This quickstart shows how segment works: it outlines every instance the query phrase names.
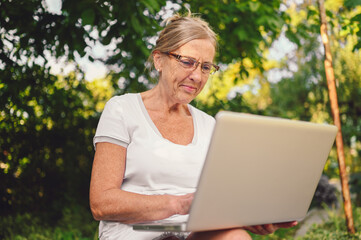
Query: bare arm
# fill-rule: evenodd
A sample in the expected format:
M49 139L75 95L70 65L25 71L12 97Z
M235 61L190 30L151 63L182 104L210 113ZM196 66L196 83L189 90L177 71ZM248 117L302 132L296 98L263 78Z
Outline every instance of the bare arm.
M120 189L123 181L126 157L126 148L110 143L97 143L96 148L92 171L90 187L90 205L93 216L97 220L110 220L119 221L125 223L133 223L156 220L163 219L175 214L188 214L190 204L193 198L193 194L189 194L181 196L165 195L155 195L151 196L132 193Z

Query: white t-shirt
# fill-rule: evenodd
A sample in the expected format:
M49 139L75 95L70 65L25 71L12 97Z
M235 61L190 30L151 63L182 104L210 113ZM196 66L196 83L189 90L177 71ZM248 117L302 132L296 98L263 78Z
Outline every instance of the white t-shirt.
M126 165L125 173L123 183L121 189L132 192L149 195L164 194L180 195L195 192L199 176L205 159L215 122L214 118L190 105L188 107L193 119L194 133L193 139L191 143L187 145L182 145L176 144L162 137L160 132L152 121L144 105L140 93L136 94L128 94L114 97L108 101L104 109L99 122L94 139L94 145L98 142L110 142L123 146L127 148ZM131 226L117 222L107 221L101 221L99 227L99 236L103 239L126 239L147 240L160 235L159 233L133 231ZM179 215L170 217L178 219L188 217Z

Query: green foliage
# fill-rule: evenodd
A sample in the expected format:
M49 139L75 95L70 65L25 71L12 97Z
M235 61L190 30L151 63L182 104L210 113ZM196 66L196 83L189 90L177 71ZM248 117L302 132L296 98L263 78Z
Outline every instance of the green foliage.
M290 15L295 16L296 20L292 18L291 29L301 29L306 32L305 36L297 36L302 45L299 46L296 52L285 61L281 69L290 73L291 77L284 77L279 82L271 84L270 91L270 96L272 102L265 111L267 115L280 116L288 118L297 119L322 123L333 123L328 96L327 84L324 71L323 54L320 50L319 29L315 29L306 27L311 22L317 25L318 11L313 5L305 6L306 2L298 9L290 9ZM345 147L346 164L351 167L349 168L350 174L361 171L360 153L361 153L360 131L361 123L359 117L361 115L360 106L360 102L354 99L361 99L361 72L358 67L361 62L361 56L359 51L353 51L356 41L356 37L345 33L341 26L347 23L346 19L355 14L354 11L347 11L339 6L333 6L333 9L328 10L328 19L331 33L330 38L333 56L333 63L336 82L343 136ZM330 161L326 164L325 173L330 177L338 177L338 166L334 149L330 155ZM303 18L300 16L308 16L308 18ZM288 66L293 66L292 69Z
M148 38L156 34L158 23L153 14L159 11L162 1L158 0L117 2L84 0L80 1L63 0L61 14L48 13L44 0L14 1L1 0L0 5L0 107L0 179L0 211L3 215L33 211L48 212L46 221L56 222L62 215L63 206L75 202L88 206L88 190L93 153L92 140L100 113L98 102L104 94L95 95L94 88L83 79L83 73L78 67L71 75L59 77L51 74L48 55L58 58L63 58L71 64L77 55L93 58L87 50L96 40L105 45L115 40L117 47L131 52L130 56L138 56L129 59L121 56L118 52L107 60L114 64L130 64L121 74L127 74L134 69L143 70L144 58L150 52L147 48ZM99 35L95 40L92 30L98 31ZM135 89L145 89L137 83ZM149 17L142 13L147 10Z
M105 59L99 59L112 68L111 81L116 94L127 92L144 91L148 82L139 80L144 74L144 63L150 52L152 45L149 40L156 35L162 17L158 12L166 2L159 0L135 1L99 1L83 0L79 1L63 0L60 14L48 12L45 2L41 0L25 1L17 1L1 0L0 5L0 106L4 106L0 111L0 168L1 193L0 206L2 215L29 210L52 212L51 221L56 221L61 215L62 205L80 201L87 206L89 177L93 154L92 139L101 110L95 101L94 89L82 79L84 75L77 65L73 74L59 78L51 74L49 55L55 58L62 58L69 63L73 63L77 56L95 60L89 49L96 41L104 46L113 44L114 48ZM205 17L220 33L223 62L229 62L237 56L247 56L254 58L255 63L261 60L261 46L267 44L278 34L283 23L283 14L278 11L280 0L259 2L251 1L244 2L232 1L222 4L193 1L189 3L193 12L203 12ZM240 104L240 100L236 99L228 103L231 109ZM124 79L124 88L118 89L118 79Z
M355 45L353 49L355 51L361 49L361 27L360 29L361 21L361 1L359 0L345 0L345 7L349 10L354 10L356 9L355 13L356 13L350 20L350 22L346 25L344 25L344 29L346 29L352 34L356 34L358 41Z
M234 0L227 0L221 1L217 0L195 1L185 0L190 5L193 12L201 13L203 18L208 21L215 31L219 36L219 54L218 58L220 62L226 63L230 63L235 60L241 61L245 58L251 58L256 68L262 69L263 56L263 52L267 46L269 47L273 40L277 38L282 28L289 17L286 13L279 10L280 4L283 2L279 0L266 1L260 0L259 1L247 0L240 1ZM243 66L240 73L248 74L247 69Z
M273 83L270 89L270 98L272 99L272 103L267 107L267 114L275 116L279 116L292 119L297 119L310 121L311 120L321 122L325 121L329 123L332 119L327 115L318 119L312 119L314 112L329 112L327 87L326 83L323 78L323 63L319 55L314 46L317 44L317 36L313 37L309 37L308 41L304 43L303 47L298 48L298 52L295 55L295 59L290 60L297 65L298 71L293 73L292 77L283 78L278 83ZM291 71L288 64L285 64L284 68L288 71ZM308 61L303 61L306 57Z
M69 239L88 240L95 239L97 226L97 222L93 221L88 211L82 207L77 207L73 206L72 208L64 211L63 217L56 226L52 226L47 223L42 222L38 216L29 214L10 216L0 219L0 232L4 235L0 235L1 239L8 240L35 240L39 239L54 240L65 240ZM294 239L301 240L348 239L360 239L361 233L357 232L354 236L347 233L343 212L338 210L328 209L328 220L321 224L316 224L312 225L305 235L295 238L294 236L299 226L287 229L279 229L274 233L269 235L263 236L251 234L254 240L283 240ZM354 207L353 215L356 230L361 229L361 208Z
M344 216L342 211L338 212L332 211L329 210L329 219L325 222L319 225L313 225L303 238L299 239L317 239L315 240L322 239L342 239L340 240L346 239L355 240L361 238L361 233L357 230L361 228L361 207L356 208L355 205L353 208L354 226L355 224L356 234L352 235L347 232L345 220Z
M356 205L359 206L361 206L361 172L359 172L351 174L349 179L350 191L352 194L356 195L354 200Z
M290 239L303 240L326 240L330 239L345 240L355 240L361 238L361 233L357 231L357 230L361 228L361 208L354 208L353 214L355 227L356 228L356 234L352 235L347 232L343 211L339 211L334 209L328 209L328 219L320 224L313 224L308 230L305 235L301 236L295 237L295 234L300 226L288 229L279 229L274 233L269 235L263 236L252 234L252 239L257 240L286 240ZM303 224L301 221L299 225Z
M264 79L259 77L261 72L260 70L257 70L251 66L246 67L240 63L235 64L230 64L226 70L217 74L212 76L208 81L201 94L197 96L193 103L196 107L214 116L218 111L223 110L238 112L244 112L264 115L264 108L267 104L268 96L268 82ZM241 71L242 67L248 71L248 78L241 77Z
M2 215L16 210L21 212L30 209L34 211L47 211L51 208L52 218L57 219L64 203L69 203L73 201L80 201L87 205L86 197L89 191L85 187L89 182L91 163L93 153L92 144L92 138L99 113L95 112L91 94L83 80L77 80L72 76L58 80L50 75L48 80L39 75L35 75L28 80L44 80L31 87L25 85L19 85L17 95L12 95L0 100L6 108L2 110L1 120L0 145L0 155L2 164L6 165L6 171L0 171L1 186L0 190L3 194L0 203ZM9 93L3 90L4 95Z
M78 206L74 205L64 209L60 220L54 224L44 221L44 217L37 214L26 213L3 217L0 220L0 238L6 240L80 240L85 240L98 239L95 235L98 223L92 219L92 217L88 209L83 206Z
M127 1L62 0L61 14L48 13L44 0L0 0L0 194L0 238L17 239L92 239L97 223L92 220L88 209L88 188L93 155L92 138L104 101L114 94L143 91L149 87L148 74L144 72L144 64L153 45L150 40L159 31L162 18L159 12L166 3L161 0ZM302 9L290 9L284 12L279 10L283 1L226 0L190 1L184 0L190 7L192 12L200 12L219 35L220 46L217 60L223 64L239 61L241 67L231 76L221 76L217 81L228 85L215 88L206 101L197 99L193 104L212 115L221 109L279 116L323 122L331 122L327 92L324 77L322 59L318 50L319 21L316 7L304 5ZM358 1L345 1L346 8L329 9L328 15L334 35L335 71L339 86L338 90L345 141L350 150L347 159L354 172L360 171L360 113L360 68L360 55L355 49L360 48L360 10ZM291 77L282 79L279 83L271 85L266 82L262 73L265 68L264 53L284 28L289 39L298 44L299 50L294 59L298 69ZM112 71L109 78L89 83L84 80L84 74L77 65L74 72L67 76L55 76L51 74L48 55L75 65L76 56L103 61ZM98 59L88 50L97 42L112 49L106 58ZM228 90L246 86L260 86L258 94L238 92L232 97L227 98ZM281 230L276 235L272 235L267 239L287 239L294 230ZM325 236L329 234L344 234L344 230L334 233L324 224L325 231L313 230L313 236ZM328 175L337 176L337 164L329 164ZM124 86L119 88L118 79L124 80ZM343 31L337 32L339 25ZM358 182L354 186L358 192ZM286 70L288 61L283 65Z

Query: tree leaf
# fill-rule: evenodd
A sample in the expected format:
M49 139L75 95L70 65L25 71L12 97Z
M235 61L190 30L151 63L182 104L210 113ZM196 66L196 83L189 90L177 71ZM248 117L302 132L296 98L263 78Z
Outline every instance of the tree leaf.
M259 8L261 4L262 3L258 2L250 1L249 3L248 1L250 9L253 13L254 12L258 11Z
M155 14L157 10L158 11L160 8L160 7L157 1L155 0L145 0L142 2L146 5L147 9L151 12L149 13Z
M352 20L350 21L357 22L361 23L361 14L358 14L356 15L350 19Z
M361 5L361 0L345 0L344 5L348 8L350 9Z
M88 25L93 25L95 19L95 15L94 10L89 8L90 9L87 9L81 13L81 17L83 26Z
M134 15L132 15L131 18L131 24L133 28L137 33L141 34L142 32L142 28L136 16Z

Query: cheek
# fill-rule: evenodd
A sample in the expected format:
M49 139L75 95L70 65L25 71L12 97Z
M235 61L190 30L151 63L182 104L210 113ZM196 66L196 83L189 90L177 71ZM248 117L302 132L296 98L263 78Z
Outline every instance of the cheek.
M172 62L167 66L169 66L168 71L170 77L175 81L175 79L180 79L185 78L185 71L179 66L178 62Z
M182 78L180 74L175 71L169 74L169 76L170 82L174 85L178 85L179 81L180 83Z
M185 71L181 69L176 69L178 70L173 71L173 73L171 73L172 82L175 82L173 83L178 84L186 79L189 75L189 74L185 72Z
M175 69L173 69L169 67L169 68L163 70L162 74L162 78L169 84L170 84L176 81L177 77L176 71L173 70Z

